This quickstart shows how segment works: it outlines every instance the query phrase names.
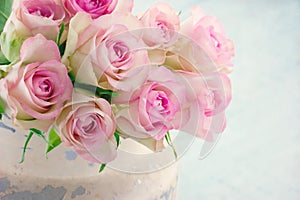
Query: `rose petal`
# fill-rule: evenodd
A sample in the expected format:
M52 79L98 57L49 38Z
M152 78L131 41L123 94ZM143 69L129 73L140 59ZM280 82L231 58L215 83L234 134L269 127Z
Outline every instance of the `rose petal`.
M20 57L22 62L27 63L40 62L44 62L50 60L55 60L60 61L60 53L58 48L55 42L50 40L47 40L43 35L39 34L34 37L32 37L24 41L20 51Z

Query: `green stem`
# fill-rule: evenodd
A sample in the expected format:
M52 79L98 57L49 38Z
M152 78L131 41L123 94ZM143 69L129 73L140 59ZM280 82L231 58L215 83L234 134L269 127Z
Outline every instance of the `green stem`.
M165 136L167 142L172 149L175 157L177 160L178 156L177 153L171 138L169 130Z
M28 136L24 145L22 156L22 158L20 162L19 161L20 164L24 162L25 158L25 155L28 144L34 134L31 130Z

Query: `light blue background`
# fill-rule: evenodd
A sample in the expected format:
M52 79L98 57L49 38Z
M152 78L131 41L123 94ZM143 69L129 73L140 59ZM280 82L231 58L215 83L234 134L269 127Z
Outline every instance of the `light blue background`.
M234 59L235 71L230 75L233 87L233 99L227 111L228 121L228 126L220 141L210 156L203 160L198 160L201 142L195 142L190 150L181 161L181 170L179 184L180 200L295 200L300 199L300 69L300 0L195 0L173 1L169 0L177 11L183 10L183 17L187 16L189 8L198 3L208 14L217 16L223 23L227 31L227 35L235 42L236 55ZM151 5L154 1L135 0L135 13L141 12Z

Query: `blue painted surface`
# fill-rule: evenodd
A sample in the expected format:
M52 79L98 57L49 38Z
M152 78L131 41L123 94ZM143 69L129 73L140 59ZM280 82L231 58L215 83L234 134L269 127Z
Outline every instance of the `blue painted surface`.
M69 150L71 151L66 151L65 153L66 157L66 161L67 160L71 161L76 159L77 157L77 153L75 151Z
M15 133L17 131L13 128L8 126L1 121L0 122L0 128L6 129L12 132L13 133ZM1 135L1 130L0 133Z
M80 186L74 190L71 195L72 200L73 199L78 197L78 198L86 193L86 189L84 187Z
M55 188L49 185L44 188L43 188L41 192L35 193L34 193L27 191L17 192L9 194L6 195L1 198L1 200L60 200L64 199L64 197L67 191L64 187L59 187Z
M160 196L160 200L172 200L172 197L173 199L175 189L172 187L167 191L166 191Z
M0 178L0 193L5 193L10 187L10 181L6 178Z

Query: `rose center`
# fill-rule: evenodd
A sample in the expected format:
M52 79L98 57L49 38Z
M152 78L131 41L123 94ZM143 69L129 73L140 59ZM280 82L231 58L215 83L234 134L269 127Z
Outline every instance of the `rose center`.
M112 7L113 2L112 1L114 0L73 0L75 5L76 9L77 12L81 11L86 12L92 15L92 18L95 19L101 16L106 14L110 14L113 10L113 5ZM69 1L71 0L67 0Z
M161 91L152 91L149 95L148 104L149 102L150 107L153 107L150 109L156 110L156 112L161 114L162 115L168 114L170 113L169 106L169 99L165 93Z
M88 8L93 9L91 8L96 8L101 6L101 2L100 2L97 0L86 0L87 6Z
M165 26L167 25L161 22L157 22L157 26L160 30L160 32L163 38L166 38L164 39L169 40L170 38L169 30L167 26Z
M83 125L83 130L86 132L92 132L95 128L95 121L91 121L90 123L84 126Z
M40 90L45 93L47 93L51 92L52 88L51 82L47 79L43 81L42 82L39 86Z
M210 35L214 44L214 45L216 48L220 48L221 46L221 44L215 34L211 33Z
M168 107L168 99L166 97L159 95L153 103L154 106L157 110L162 111L167 109Z
M82 129L84 133L93 133L97 127L97 117L93 115L91 115L85 118L80 120L80 125L79 125Z
M110 62L113 64L115 64L119 62L123 62L127 60L129 56L129 49L124 43L120 42L116 42L112 44L107 45L109 46L108 50L109 48L110 56L109 54Z
M48 18L52 19L53 17L52 13L49 9L37 7L33 7L35 8L28 8L28 10L29 14L42 17Z
M35 95L39 98L44 100L48 100L52 95L54 91L54 86L52 81L51 78L42 76L38 73L36 73L36 74L32 79L32 90Z
M106 7L111 3L104 0L76 0L77 4L83 9L87 11L89 11L99 8Z

